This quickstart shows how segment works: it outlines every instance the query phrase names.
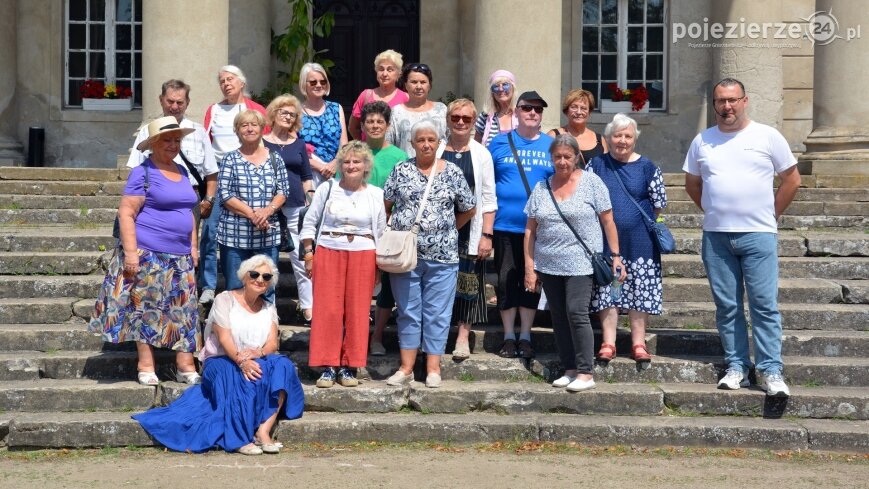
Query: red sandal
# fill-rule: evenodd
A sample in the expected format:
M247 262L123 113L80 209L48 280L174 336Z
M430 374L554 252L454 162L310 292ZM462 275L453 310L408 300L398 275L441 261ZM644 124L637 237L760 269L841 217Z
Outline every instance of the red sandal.
M596 356L598 360L607 362L611 360L616 357L616 349L615 345L603 343L599 351Z
M649 353L645 344L637 344L632 346L632 358L637 362L650 362L652 358L651 354Z

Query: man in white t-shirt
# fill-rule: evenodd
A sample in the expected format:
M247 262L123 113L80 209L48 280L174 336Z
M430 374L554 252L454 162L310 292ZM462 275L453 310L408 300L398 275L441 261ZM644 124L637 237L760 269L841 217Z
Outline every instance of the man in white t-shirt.
M174 116L182 128L193 128L195 131L182 138L180 154L175 157L175 162L185 167L190 175L190 181L201 198L199 209L202 218L207 218L211 212L217 188L218 167L212 146L203 126L186 118L185 113L189 103L190 86L181 80L171 79L163 83L159 99L164 116ZM137 149L137 145L149 137L147 124L140 128L128 158L127 167L133 168L142 164L149 155L148 151L143 153Z
M685 188L692 200L704 211L702 257L716 306L716 324L721 338L727 370L717 387L733 390L748 386L748 373L752 366L749 351L747 324L743 309L743 294L747 292L759 383L769 396L788 397L789 390L782 376L781 342L782 334L781 317L777 306L778 279L777 221L792 201L801 182L794 157L785 138L774 128L750 120L747 114L748 100L742 82L726 77L713 87L713 105L717 124L696 136L688 151L683 168L686 173ZM777 192L772 186L775 175L781 179Z

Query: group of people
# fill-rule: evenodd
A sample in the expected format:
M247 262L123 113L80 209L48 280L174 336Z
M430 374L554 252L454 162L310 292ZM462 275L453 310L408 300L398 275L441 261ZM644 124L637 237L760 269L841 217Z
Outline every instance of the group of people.
M640 130L632 117L617 113L601 136L587 126L596 101L588 90L571 90L560 105L567 124L545 133L540 130L547 103L535 90L518 93L515 75L503 69L490 75L490 96L480 114L472 101L460 98L447 105L428 99L433 79L430 67L421 63L403 64L401 54L388 50L374 58L378 87L360 93L346 125L342 106L326 99L330 90L327 71L315 62L303 65L298 83L304 101L285 93L264 108L249 99L244 75L236 66L222 66L217 77L225 99L207 109L204 127L184 117L191 88L179 80L166 81L159 98L164 114L140 130L128 164L131 170L118 212L119 240L88 328L110 342L136 341L139 383L157 385L153 347L176 351L176 380L193 385L174 404L134 416L163 445L176 450L203 451L215 446L245 454L276 453L281 447L271 436L278 414L293 419L302 415L304 398L294 364L278 352L278 321L275 304L282 216L292 241L290 256L302 319L311 326L308 365L322 369L316 387L357 386L357 369L366 365L369 355L384 355L383 330L395 307L401 366L385 383L398 386L412 383L418 351L426 353L426 387L441 386L440 367L452 323L459 329L452 355L458 361L471 356L471 325L487 322L486 261L493 256L498 276L496 299L505 333L499 356L533 358L531 327L537 309L545 304L550 310L563 373L552 386L576 392L594 388L593 363L615 359L618 315L627 314L631 329L631 357L639 363L652 360L644 339L649 317L663 312L661 255L644 215L658 216L668 203L661 169L635 150ZM775 220L794 197L793 178L783 180L773 212L763 216L764 233L772 233L772 258L756 258L750 249L766 245L742 227L754 223L748 208L739 220L734 178L708 169L710 161L723 165L727 137L748 127L774 140L766 126L746 121L744 88L723 79L713 90L720 130L711 144L700 134L686 157L686 190L706 212L703 256L715 296L728 369L719 387L744 387L749 367L745 321L741 317L742 280L764 280L763 286L749 285L755 339L771 395L788 394L781 375L780 324L775 307ZM386 229L414 232L417 248L416 267L404 273L379 273L376 260L377 243ZM615 279L610 285L593 284L592 257L586 248L608 258ZM784 152L776 146L774 170L755 169L757 176L794 175ZM604 340L596 354L589 313L600 316ZM201 335L198 302L213 304ZM378 283L373 331L369 337L370 301ZM216 295L218 262L225 281L224 291ZM200 376L193 360L197 351L203 366ZM758 332L762 320L769 322L769 334ZM775 322L780 330L776 352Z

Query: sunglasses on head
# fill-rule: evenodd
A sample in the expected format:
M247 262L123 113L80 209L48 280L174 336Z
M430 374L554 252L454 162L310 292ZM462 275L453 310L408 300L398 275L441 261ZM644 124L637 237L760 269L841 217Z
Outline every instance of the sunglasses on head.
M492 84L490 88L491 92L496 93L505 92L509 92L513 85L509 82L503 82L501 83Z
M465 124L469 124L473 122L473 117L469 116L451 115L450 118L451 122L456 123L460 121L464 122Z
M425 74L431 74L431 69L427 64L421 63L414 63L407 66L409 67L406 69L409 71L419 72Z
M544 109L544 107L540 106L536 106L524 104L517 106L524 112L531 112L532 110L538 114L542 114Z
M324 80L308 80L308 85L312 87L314 87L318 85L323 86L327 86L329 82L327 80L323 79Z
M257 271L252 270L247 272L249 273L248 274L251 279L255 280L259 278L262 276L263 281L267 282L271 281L273 277L272 273L261 273Z

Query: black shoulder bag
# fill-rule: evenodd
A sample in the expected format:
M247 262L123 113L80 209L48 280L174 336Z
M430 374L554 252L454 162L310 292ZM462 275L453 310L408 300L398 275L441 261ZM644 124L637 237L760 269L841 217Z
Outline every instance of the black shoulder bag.
M294 244L288 228L287 218L280 207L276 212L280 227L280 238L279 251L288 252L292 252L295 248ZM273 195L277 195L278 185L278 170L273 151L269 151L269 160L275 176L275 185Z
M562 212L556 200L550 184L549 179L545 179L549 195L558 214L574 235L589 256L593 267L593 279L595 284L599 286L603 286L611 284L614 278L611 265L603 253L593 252L587 245L572 225L566 218Z
M195 167L185 155L182 151L179 151L179 155L182 159L186 166L189 174L193 177L197 184L197 188L199 195L201 201L206 197L206 188L204 180Z
M526 176L524 168L522 165L521 160L516 149L512 136L512 131L508 135L508 141L516 163L519 173L521 177L526 190L528 196L530 197L531 193L531 189Z
M664 222L659 222L655 219L652 219L642 208L629 192L624 184L615 168L614 169L607 158L606 164L610 171L614 174L622 189L639 211L643 217L647 228L653 237L653 241L661 254L669 254L675 252L675 241L672 234Z

